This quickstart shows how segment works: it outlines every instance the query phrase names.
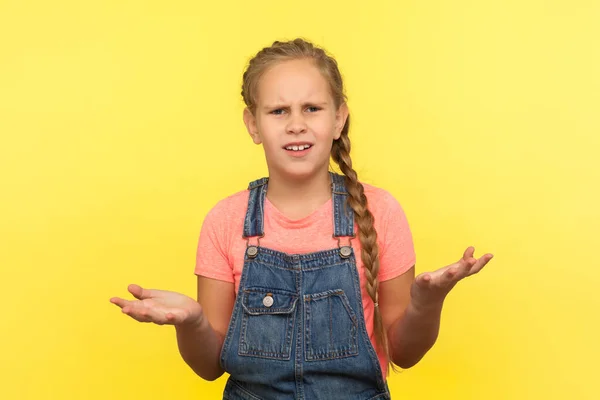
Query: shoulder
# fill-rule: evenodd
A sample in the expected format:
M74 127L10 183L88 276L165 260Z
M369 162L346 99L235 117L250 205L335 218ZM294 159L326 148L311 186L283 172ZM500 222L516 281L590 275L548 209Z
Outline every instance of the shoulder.
M363 183L364 188L368 203L368 207L373 215L375 227L381 234L393 234L395 230L404 232L409 230L408 225L408 220L403 207L394 195L384 189L371 185Z
M246 209L249 196L249 190L243 190L230 195L218 201L207 213L205 219L204 224L217 224L222 225L227 224L239 219L240 215L244 216Z
M410 269L415 263L415 252L411 229L409 222L402 207L397 199L389 192L383 189L370 185L363 184L368 202L368 207L374 217L374 226L377 232L378 242L380 246L380 270L378 280L383 281L397 277Z
M364 191L368 201L368 206L372 213L381 216L400 211L402 211L402 208L398 200L388 191L382 188L369 184L363 183Z
M232 194L218 201L212 208L208 213L218 213L238 210L239 209L245 209L249 196L249 190L243 190Z

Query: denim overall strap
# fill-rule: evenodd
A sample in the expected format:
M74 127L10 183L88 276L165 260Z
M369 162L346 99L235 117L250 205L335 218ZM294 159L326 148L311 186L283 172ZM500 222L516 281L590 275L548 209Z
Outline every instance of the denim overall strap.
M249 184L248 190L250 190L247 212L244 221L244 226L243 237L247 238L256 236L260 237L264 236L264 202L267 188L268 178L262 178L254 181Z
M332 192L333 212L334 237L354 237L354 215L353 211L346 201L349 194L344 184L345 176L330 172ZM247 211L244 222L243 238L259 236L260 237L264 236L264 203L268 182L268 178L260 178L250 183L248 187L250 191Z
M334 173L330 173L332 182L332 193L334 228L334 237L355 237L354 226L354 213L347 201L349 195L344 182L345 176Z

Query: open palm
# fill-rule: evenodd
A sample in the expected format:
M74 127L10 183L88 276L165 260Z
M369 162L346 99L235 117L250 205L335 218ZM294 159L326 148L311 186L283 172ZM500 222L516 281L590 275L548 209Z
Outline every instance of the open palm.
M127 314L134 319L141 322L151 322L160 325L167 324L180 325L199 322L202 318L202 309L199 303L195 300L185 295L178 293L169 291L153 289L145 289L137 285L131 284L128 288L129 292L138 300L128 300L117 297L110 298L110 301L121 308L123 313Z
M461 280L477 273L492 259L493 255L488 253L478 259L474 257L474 247L470 246L465 251L461 259L454 263L439 269L433 272L426 272L421 274L416 277L411 288L411 295L413 302L420 306L425 307L440 304L453 287Z

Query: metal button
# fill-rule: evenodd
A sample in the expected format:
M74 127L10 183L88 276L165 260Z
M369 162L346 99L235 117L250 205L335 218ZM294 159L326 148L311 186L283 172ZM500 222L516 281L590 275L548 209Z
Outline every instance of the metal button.
M257 256L258 252L258 248L255 246L249 246L247 249L247 254L249 258L254 258Z
M274 301L272 296L270 295L266 295L263 300L263 305L266 307L270 307L273 305Z
M350 256L352 252L351 247L347 246L344 246L340 248L340 253L341 257L346 258L350 257Z

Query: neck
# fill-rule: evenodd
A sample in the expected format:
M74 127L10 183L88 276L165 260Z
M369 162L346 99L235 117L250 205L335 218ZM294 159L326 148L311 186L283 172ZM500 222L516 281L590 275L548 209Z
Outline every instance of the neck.
M292 179L280 175L276 173L270 173L267 193L267 197L272 204L285 214L292 216L300 217L313 211L326 202L331 196L331 180L328 171L324 170L323 172L304 178Z

